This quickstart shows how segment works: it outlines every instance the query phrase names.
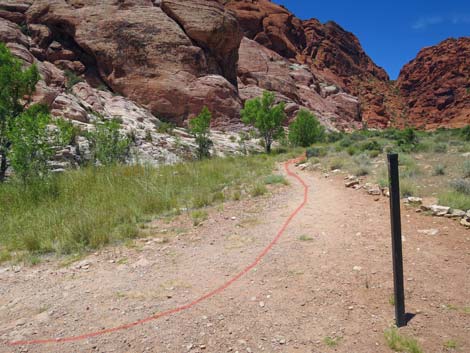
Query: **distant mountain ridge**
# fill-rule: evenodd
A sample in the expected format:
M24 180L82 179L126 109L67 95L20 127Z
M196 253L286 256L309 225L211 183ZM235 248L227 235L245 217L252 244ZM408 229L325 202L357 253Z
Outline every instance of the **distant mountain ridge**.
M287 114L292 120L300 108L311 110L329 128L352 129L367 126L380 128L409 125L431 129L439 127L460 127L470 123L470 38L449 39L433 47L423 49L414 60L405 66L396 82L391 81L385 71L374 63L364 51L355 35L333 22L321 23L315 19L302 21L286 9L267 0L86 0L1 0L0 5L0 41L5 42L15 54L28 63L39 62L43 75L36 99L48 104L56 114L73 120L84 119L82 114L70 113L71 106L63 103L66 90L63 74L69 72L82 76L91 88L105 87L146 109L159 118L184 126L189 118L206 106L214 113L214 127L221 129L236 129L241 126L239 113L245 100L258 96L265 90L274 91L279 100L285 100ZM69 99L92 99L90 92Z

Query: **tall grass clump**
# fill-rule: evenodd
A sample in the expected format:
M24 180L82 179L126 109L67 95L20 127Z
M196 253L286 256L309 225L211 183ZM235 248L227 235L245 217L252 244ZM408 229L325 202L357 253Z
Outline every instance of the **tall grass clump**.
M421 353L423 352L418 343L416 339L408 337L401 335L397 328L392 328L385 331L384 335L386 342L390 349L396 352L417 353Z
M246 157L207 160L160 167L113 165L99 168L93 167L67 172L37 183L25 184L12 180L0 186L0 213L2 217L2 227L0 227L0 250L4 252L54 253L67 254L95 248L113 242L138 236L138 224L163 214L177 211L181 208L194 209L208 205L220 199L223 192L244 185L248 188L259 185L260 181L270 174L274 166L275 157L252 156Z

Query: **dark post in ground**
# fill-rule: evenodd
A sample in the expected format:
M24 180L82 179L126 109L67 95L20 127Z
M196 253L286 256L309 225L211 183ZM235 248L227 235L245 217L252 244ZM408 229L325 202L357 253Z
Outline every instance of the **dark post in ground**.
M403 268L402 243L401 223L400 204L399 171L398 154L388 154L389 183L390 187L390 204L391 222L392 244L393 266L394 288L395 309L396 323L397 327L405 326L407 323L405 311L405 296L404 291Z

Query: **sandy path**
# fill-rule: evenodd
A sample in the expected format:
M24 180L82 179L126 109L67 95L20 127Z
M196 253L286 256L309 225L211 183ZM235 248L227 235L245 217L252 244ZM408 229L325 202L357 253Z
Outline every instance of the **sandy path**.
M189 310L130 329L77 342L8 348L4 341L70 336L128 323L187 303L217 287L250 263L273 238L284 221L302 200L302 187L293 179L290 186L276 189L272 196L232 203L212 209L208 220L201 227L193 227L187 215L168 221L155 222L150 230L154 238L138 241L134 247L109 248L88 257L84 262L61 268L54 262L23 269L0 268L0 352L320 352L391 352L384 343L383 332L393 321L393 308L389 303L392 288L388 201L384 198L377 202L361 192L344 188L340 179L329 179L307 172L298 172L310 187L309 202L275 247L256 268L219 295ZM463 309L470 306L470 233L450 220L433 218L403 209L403 224L407 311L418 314L402 332L417 337L426 352L444 352L443 343L451 338L458 342L460 352L470 352L470 314ZM341 337L337 347L327 347L323 341L326 336ZM422 235L417 230L439 228L438 236Z

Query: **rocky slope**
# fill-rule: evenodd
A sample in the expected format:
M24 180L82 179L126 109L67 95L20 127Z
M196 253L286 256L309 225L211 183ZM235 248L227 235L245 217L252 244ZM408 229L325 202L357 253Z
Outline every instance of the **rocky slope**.
M292 120L301 107L314 112L327 127L345 129L358 128L366 124L370 127L402 126L406 123L431 128L439 126L461 126L469 122L468 108L469 64L470 50L467 39L445 42L437 47L423 50L416 60L405 66L397 85L367 56L356 37L333 22L323 24L314 19L302 21L284 8L266 0L55 0L0 0L0 41L6 42L13 52L28 64L37 63L44 78L38 86L36 100L49 104L54 115L68 118L79 124L91 124L96 114L107 117L122 116L126 129L137 130L137 136L153 135L159 118L182 126L206 104L214 114L213 128L229 131L241 128L239 113L244 101L260 95L264 89L274 91L279 99L287 102L286 111ZM70 72L81 77L83 81L74 87L70 87ZM163 135L152 140L165 140ZM150 147L149 154L158 153ZM142 144L148 143L142 136Z
M398 81L398 86L402 94L406 98L409 109L408 121L417 126L421 126L430 129L442 126L451 127L461 127L470 124L470 37L456 39L448 39L438 45L421 50L417 57L402 68Z

